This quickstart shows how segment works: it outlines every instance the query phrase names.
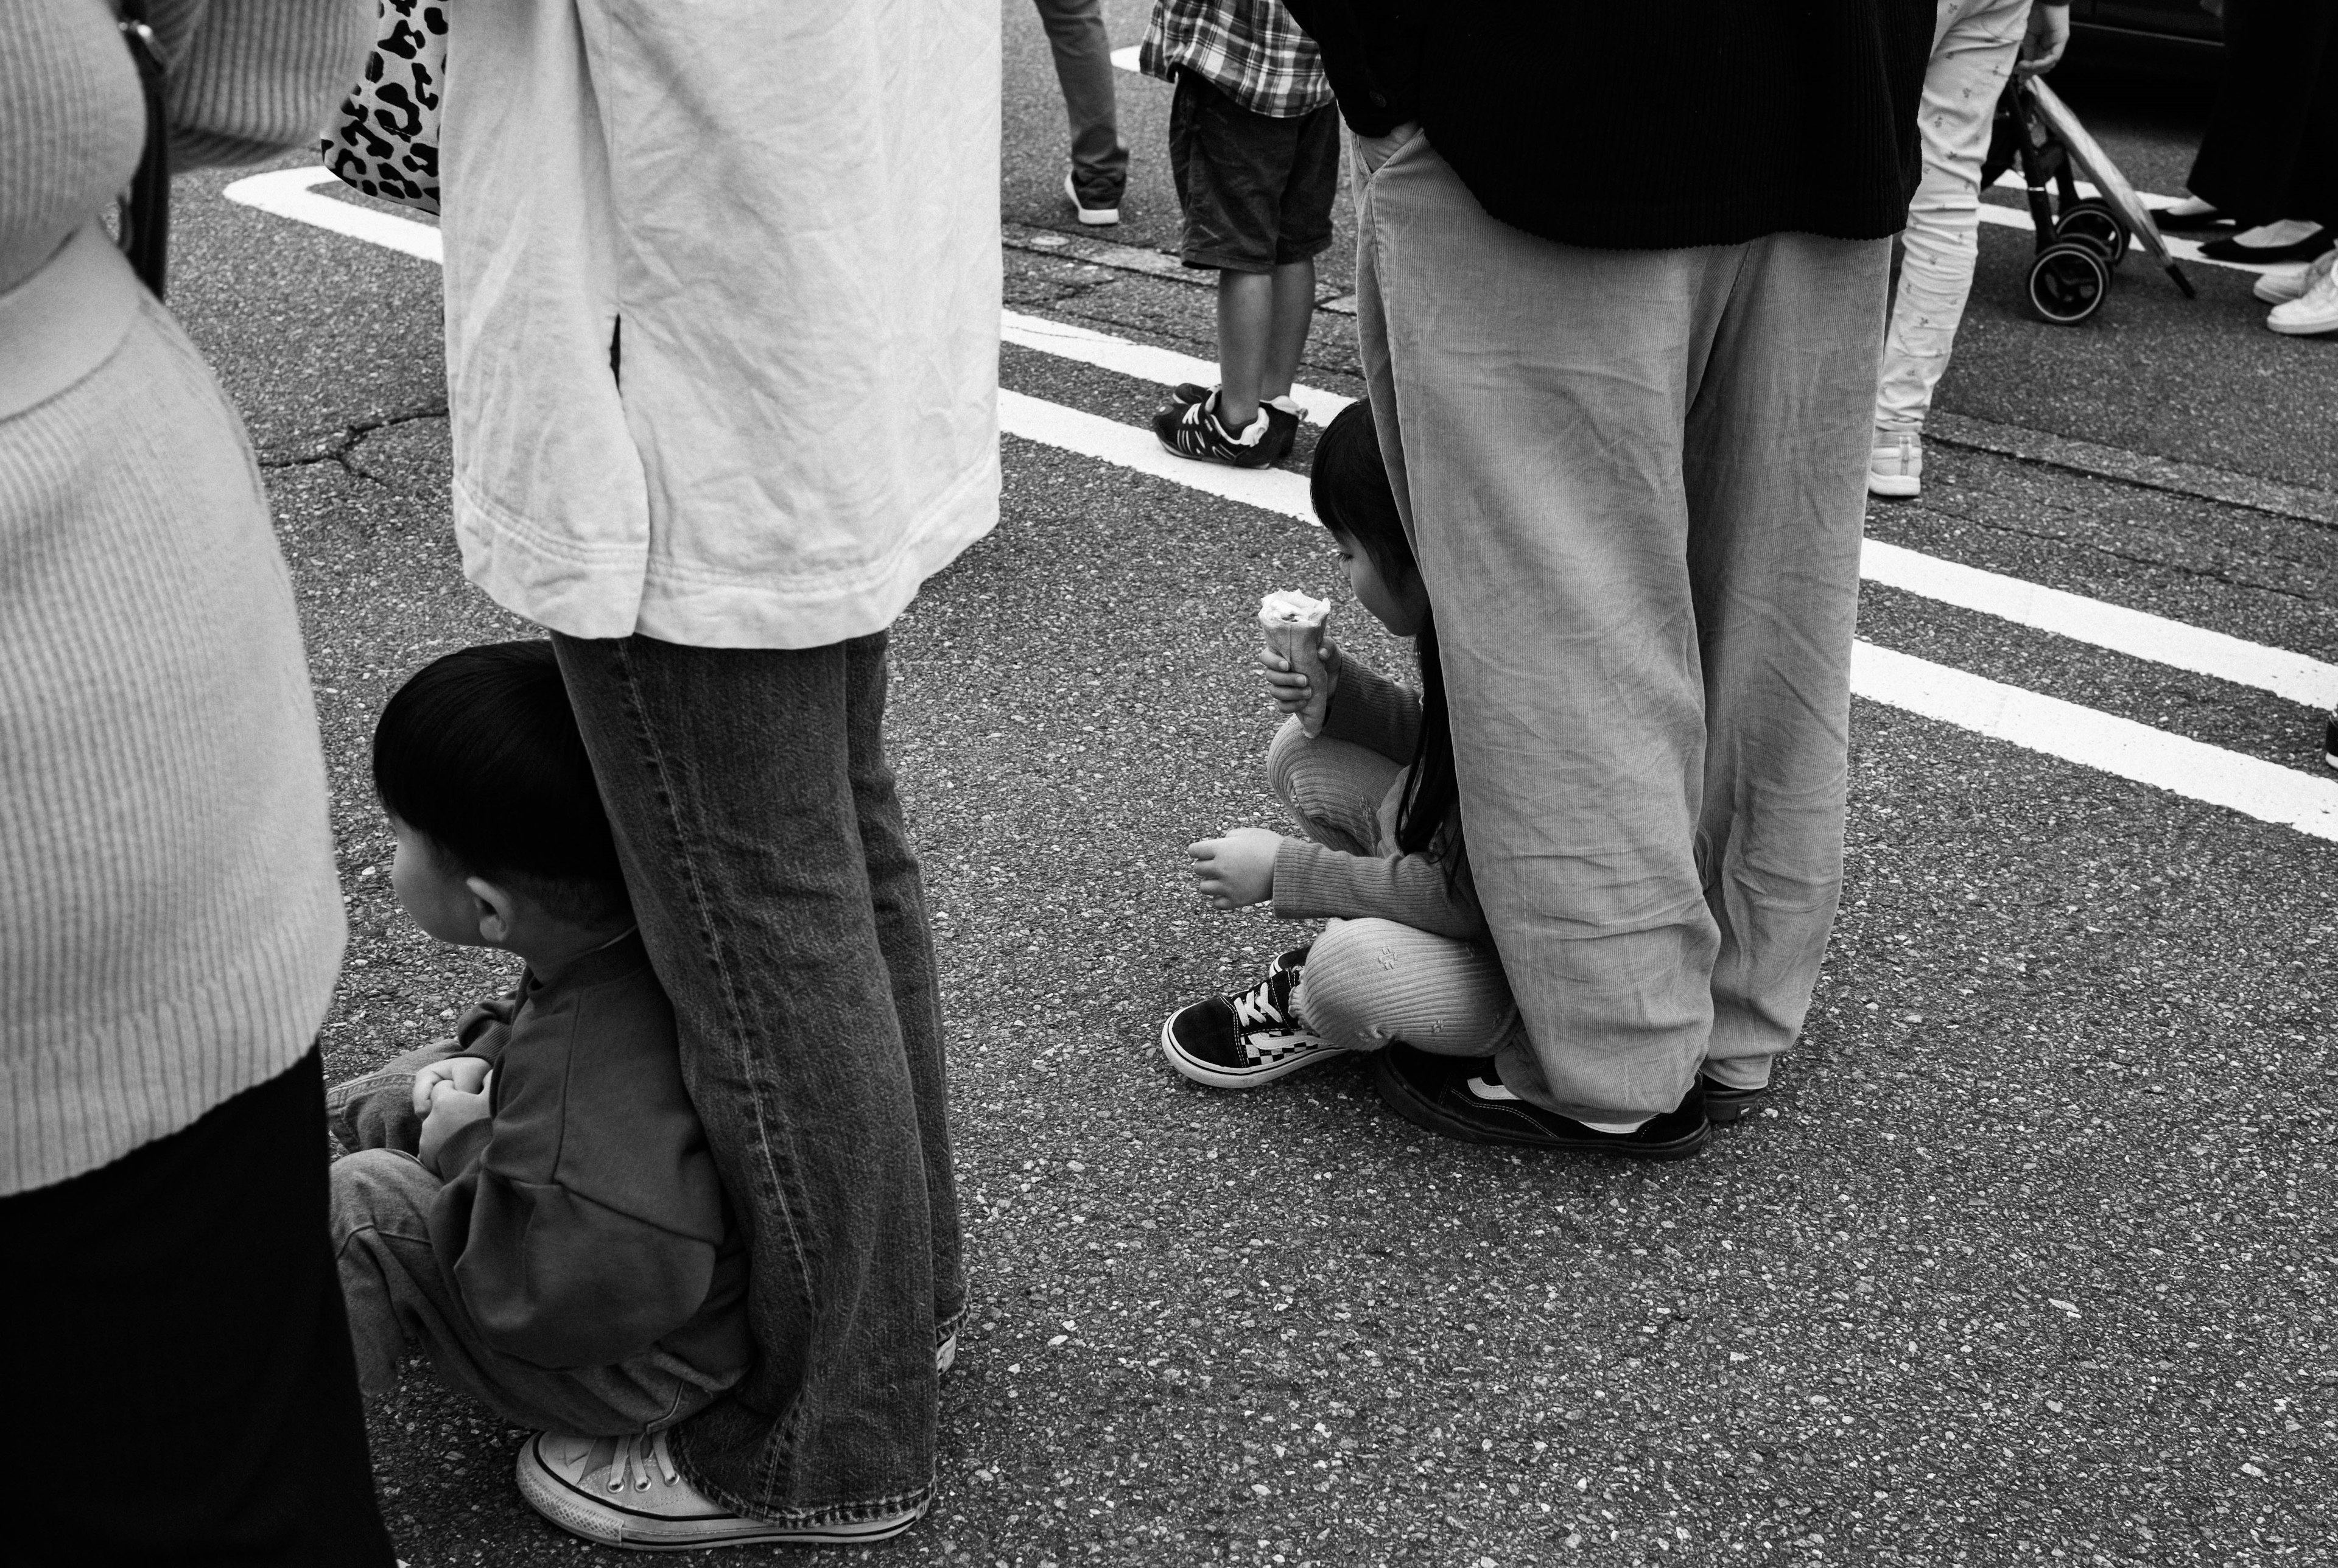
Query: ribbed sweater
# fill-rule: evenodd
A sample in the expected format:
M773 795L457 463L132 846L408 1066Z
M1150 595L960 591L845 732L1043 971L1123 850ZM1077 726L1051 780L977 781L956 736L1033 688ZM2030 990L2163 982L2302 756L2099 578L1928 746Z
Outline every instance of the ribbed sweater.
M1308 840L1286 838L1279 847L1273 868L1273 908L1281 919L1379 917L1458 940L1486 941L1490 937L1465 857L1449 879L1443 860L1433 855L1397 852L1396 830L1408 774L1400 771L1378 808L1378 854L1358 856ZM1343 655L1336 689L1326 710L1321 738L1353 743L1395 762L1410 764L1423 717L1419 696Z
M1590 248L1655 249L1736 243L1786 230L1868 240L1899 231L1920 170L1915 120L1936 17L1935 0L1488 0L1450 6L1410 0L1286 0L1289 10L1317 40L1344 118L1359 133L1376 136L1414 120L1491 216L1541 237Z
M123 44L93 0L21 0L0 27L0 1196L52 1184L107 1163L290 1067L309 1046L329 1003L343 938L322 761L292 593L244 428L199 355L105 240L95 220L132 172L142 137L142 96ZM371 0L155 0L152 9L172 67L170 96L178 157L186 162L258 157L307 141L355 76L372 23Z

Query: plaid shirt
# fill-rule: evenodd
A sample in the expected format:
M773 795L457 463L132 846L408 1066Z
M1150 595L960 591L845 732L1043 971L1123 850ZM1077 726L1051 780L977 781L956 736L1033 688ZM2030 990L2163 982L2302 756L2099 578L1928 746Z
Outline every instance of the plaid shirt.
M1302 116L1333 101L1315 42L1298 26L1280 0L1156 0L1139 55L1141 72L1172 81L1180 68L1192 71L1250 111L1273 119Z

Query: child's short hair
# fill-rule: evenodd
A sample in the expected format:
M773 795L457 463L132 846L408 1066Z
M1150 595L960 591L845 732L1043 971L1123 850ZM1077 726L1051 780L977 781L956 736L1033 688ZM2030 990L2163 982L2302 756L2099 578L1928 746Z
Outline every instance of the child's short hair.
M541 640L475 646L438 658L412 675L385 706L375 730L372 759L374 782L383 808L474 876L515 882L573 918L601 918L623 910L628 904L613 837L552 645Z
M1317 440L1310 472L1311 502L1319 520L1330 530L1356 543L1390 584L1400 583L1418 572L1387 471L1369 401L1359 398L1335 416Z

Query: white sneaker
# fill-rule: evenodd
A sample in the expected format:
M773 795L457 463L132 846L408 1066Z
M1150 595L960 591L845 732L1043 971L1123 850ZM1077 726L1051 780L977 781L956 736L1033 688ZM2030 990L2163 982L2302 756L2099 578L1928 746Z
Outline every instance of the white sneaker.
M525 1499L549 1521L572 1534L603 1544L636 1549L675 1550L746 1544L855 1544L887 1539L906 1530L924 1512L923 1506L868 1519L810 1526L772 1523L740 1515L697 1493L680 1475L671 1458L666 1434L599 1438L538 1434L523 1445L516 1465L516 1482Z
M2300 298L2338 264L2338 248L2333 248L2312 262L2302 266L2275 270L2260 274L2253 287L2253 293L2260 300L2270 305L2283 304Z
M2338 331L2338 268L2326 266L2297 299L2274 306L2265 323L2273 331L2288 335L2317 335Z
M1920 437L1915 431L1878 431L1871 455L1867 488L1871 495L1889 498L1912 498L1920 494L1922 466Z
M1071 174L1066 173L1064 184L1065 193L1074 205L1078 221L1085 226L1115 226L1120 220L1119 207L1090 207L1082 203Z

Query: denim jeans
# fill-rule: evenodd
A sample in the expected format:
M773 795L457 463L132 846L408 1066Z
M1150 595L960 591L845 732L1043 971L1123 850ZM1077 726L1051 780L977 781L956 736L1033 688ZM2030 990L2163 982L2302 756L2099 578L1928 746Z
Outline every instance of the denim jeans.
M1989 144L1994 113L2025 31L2031 0L1940 0L1918 122L1924 167L1902 237L1903 263L1881 363L1874 424L1881 430L1920 431L1947 366L1973 279L1978 252L1979 173Z
M1069 122L1073 181L1081 199L1091 206L1117 207L1124 192L1129 155L1117 130L1115 70L1100 0L1034 0L1048 37Z
M659 1348L610 1365L560 1370L535 1367L489 1346L435 1252L427 1223L443 1183L417 1157L422 1122L411 1107L411 1081L425 1065L461 1053L458 1042L449 1037L400 1056L360 1078L332 1086L326 1095L328 1123L349 1153L330 1165L329 1219L361 1391L370 1400L392 1393L408 1345L421 1349L447 1387L470 1395L515 1425L593 1436L622 1436L659 1429L702 1407L736 1379L735 1370L711 1375Z
M674 1430L673 1451L692 1485L734 1510L801 1527L867 1520L923 1507L933 1495L938 1394L934 1348L964 1313L965 1290L948 1123L938 1001L925 894L881 742L889 640L884 633L806 650L685 647L648 638L553 639L609 814L646 948L676 1011L684 1080L749 1241L756 1366L732 1392Z
M1757 1086L1799 1033L1822 959L1841 889L1850 691L1869 443L1890 245L1781 232L1742 244L1642 251L1581 249L1537 238L1492 219L1422 133L1359 177L1359 338L1379 435L1437 617L1472 875L1525 1024L1526 1043L1498 1052L1503 1082L1524 1098L1579 1120L1627 1122L1675 1109L1703 1068L1732 1086Z
M1333 918L1312 944L1292 1005L1308 1027L1344 1049L1367 1052L1398 1040L1441 1055L1491 1057L1517 1028L1518 1014L1496 950L1488 943L1460 941L1381 917ZM1401 765L1361 745L1322 736L1309 738L1296 716L1286 720L1270 745L1267 769L1272 791L1309 838L1342 853L1376 857L1396 853L1380 827L1380 806L1405 769Z

